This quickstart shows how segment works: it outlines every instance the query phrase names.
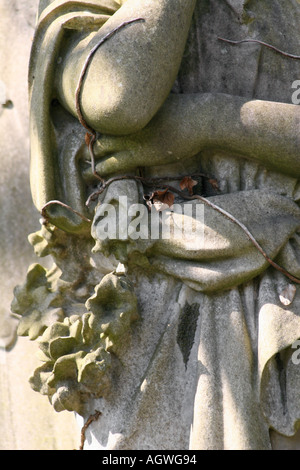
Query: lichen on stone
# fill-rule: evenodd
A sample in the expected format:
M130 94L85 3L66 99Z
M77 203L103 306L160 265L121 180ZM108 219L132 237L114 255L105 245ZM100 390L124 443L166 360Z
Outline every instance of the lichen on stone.
M91 246L88 240L80 240L78 236L74 238L52 226L43 228L29 238L39 256L51 255L56 261L50 270L38 264L30 265L24 285L15 288L11 311L20 316L18 334L37 341L39 346L38 355L43 364L34 371L29 382L35 391L47 396L56 411L68 410L83 414L86 402L92 397L106 396L111 387L111 369L120 363L118 356L123 348L128 342L132 323L138 319L137 300L131 283L125 274L112 272L103 276L92 265L88 256Z
M109 371L111 366L110 354L105 349L105 343L100 338L101 331L92 331L88 323L92 313L87 313L80 317L74 316L70 318L66 318L63 323L56 322L46 330L39 340L39 355L44 364L39 368L35 370L33 375L30 379L30 384L34 390L48 396L51 403L56 411L75 411L81 414L84 408L85 402L89 396L97 397L103 395L107 392L110 381Z
M52 286L53 282L49 281L48 272L44 267L39 264L34 264L29 267L25 283L21 286L17 286L14 290L14 298L11 307L13 312L21 316L17 331L20 336L28 336L32 340L36 339L45 329L55 321L61 321L65 316L62 306L62 296L63 289L67 287L62 283L58 289L54 290ZM56 276L59 275L56 271Z
M111 385L111 378L110 373L112 362L112 353L117 358L118 347L119 343L129 331L132 322L138 319L136 298L129 281L124 277L112 273L105 276L95 289L95 293L85 304L90 311L82 315L75 315L65 318L63 322L55 322L45 330L39 341L39 358L44 361L44 365L36 370L30 382L34 390L47 395L56 411L69 410L74 410L81 414L87 397L100 397L108 393Z

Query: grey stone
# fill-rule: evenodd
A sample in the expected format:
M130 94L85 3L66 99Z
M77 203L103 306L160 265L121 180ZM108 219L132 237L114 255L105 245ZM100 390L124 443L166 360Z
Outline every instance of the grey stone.
M295 55L299 41L299 1L213 0L124 0L80 1L74 10L66 1L42 1L29 69L31 149L31 186L34 204L44 217L44 228L30 238L37 255L51 254L56 266L48 271L36 266L29 269L24 285L17 289L12 309L21 316L19 333L39 336L42 364L30 381L36 390L48 396L56 410L76 410L86 422L98 409L100 418L87 431L85 449L204 449L261 450L299 445L296 434L299 423L299 370L292 350L300 337L299 300L299 136L300 108L292 102L293 82L299 78L299 62L256 42L234 45L223 40L258 39ZM128 235L102 238L103 220L109 223L125 209L121 197L128 196L128 205L143 203L144 207L166 209L163 213L179 224L180 218L172 206L200 209L201 240L176 237L133 239ZM292 283L294 287L288 303L283 300ZM113 207L107 219L102 211L103 207ZM60 308L51 324L52 307ZM145 231L150 221L143 219ZM129 215L125 228L133 221Z

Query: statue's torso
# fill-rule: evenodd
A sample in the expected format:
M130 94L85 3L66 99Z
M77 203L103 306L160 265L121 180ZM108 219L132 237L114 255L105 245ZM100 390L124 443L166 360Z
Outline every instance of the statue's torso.
M295 0L280 0L255 2L240 0L212 0L208 1L198 0L195 10L189 36L178 77L173 87L172 93L224 93L254 99L292 103L293 82L300 78L300 61L291 59L258 44L248 43L234 46L219 40L219 37L232 40L242 40L248 38L260 40L292 54L299 54L298 34L300 29L299 2ZM201 171L217 179L221 193L229 193L243 190L262 189L270 190L291 197L297 201L300 197L299 185L295 178L269 171L261 165L228 153L211 151L200 153L194 161L189 163L191 171ZM177 165L179 175L188 166L186 162ZM208 195L212 194L212 188L204 183L204 193ZM152 174L156 171L152 169Z

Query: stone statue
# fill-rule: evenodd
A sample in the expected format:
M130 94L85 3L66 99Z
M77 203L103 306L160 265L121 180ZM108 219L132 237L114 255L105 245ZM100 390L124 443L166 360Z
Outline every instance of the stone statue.
M292 102L293 84L300 76L299 56L299 1L211 0L41 0L29 71L31 115L31 185L34 202L43 217L41 230L28 238L39 256L51 255L56 263L49 270L38 264L30 266L25 284L16 289L12 309L21 316L18 333L38 342L42 364L30 380L34 389L48 396L56 411L75 411L86 419L97 409L101 414L90 445L102 449L271 449L270 430L293 437L300 422L300 370L296 347L300 337L299 190L299 136L300 108ZM175 228L194 221L199 229L196 237L177 237ZM162 230L168 219L173 236L154 236L150 228Z

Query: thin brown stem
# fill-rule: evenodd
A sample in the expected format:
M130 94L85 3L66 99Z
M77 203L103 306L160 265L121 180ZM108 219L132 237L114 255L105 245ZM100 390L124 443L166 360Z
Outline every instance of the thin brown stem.
M164 188L166 188L165 182L168 181L182 180L185 176L177 176L150 178L146 178L141 176L125 175L117 176L103 182L102 186L96 191L92 193L89 197L86 202L86 206L89 206L89 204L105 191L110 184L117 181L131 179L142 182L145 185L150 187L153 186L157 188L163 185ZM212 177L202 173L195 173L197 174L187 175L193 178L202 177L210 180ZM175 187L173 191L176 191Z
M291 54L281 50L274 46L265 42L259 40L253 39L247 39L236 41L218 37L218 40L234 45L238 45L244 43L256 43L275 51L276 52L286 57L296 60L300 60L300 56L298 55Z
M210 200L202 196L198 195L189 195L178 189L172 186L168 185L164 185L164 189L167 189L172 192L177 194L184 199L189 200L199 200L211 208L225 217L240 228L246 234L248 238L251 242L271 266L282 273L292 281L300 285L300 279L294 276L285 269L273 261L265 252L261 246L245 225L228 212L215 204ZM87 205L92 199L92 197L98 196L103 193L106 188L111 184L116 181L133 179L149 186L156 184L159 182L155 179L147 179L143 177L138 176L126 175L122 175L124 176L114 177L106 181L102 187L96 192L91 195L87 202Z
M87 123L83 115L81 107L81 94L83 82L88 68L93 57L101 45L114 35L117 32L123 28L127 25L139 21L144 21L144 18L134 18L136 19L129 20L122 23L115 28L108 32L91 50L88 55L82 68L78 83L75 94L75 102L76 110L78 117L79 121L86 130L88 131L90 139L88 147L91 158L91 162L93 174L102 182L104 181L102 177L98 174L95 168L95 158L93 149L93 145L96 139L96 131L91 127Z
M81 443L79 449L79 450L83 450L86 437L85 434L87 429L91 424L93 422L97 420L99 420L98 419L102 413L100 411L96 410L95 413L90 416L84 425L81 430Z
M80 102L82 86L87 70L93 56L100 46L122 28L131 23L138 21L146 21L142 18L135 18L124 22L109 32L92 48L87 57L81 72L75 95L76 109L79 121L89 133L89 149L93 174L101 181L101 188L90 195L85 205L88 205L100 195L104 192L107 187L112 183L116 181L131 179L142 183L148 186L158 186L162 181L179 179L176 177L147 179L141 176L124 175L112 178L106 181L97 173L95 166L95 158L93 148L94 143L96 139L96 131L88 125L83 116ZM234 216L213 203L208 199L198 195L188 195L174 187L169 185L164 185L164 188L169 190L179 195L184 199L191 200L197 199L213 209L241 228L251 242L268 262L272 266L276 269L281 272L294 282L300 284L300 279L294 276L276 263L268 256L260 245L244 224L237 220ZM286 57L299 60L300 56L294 55L281 50L270 44L254 39L247 39L235 41L218 37L218 40L226 42L235 45L246 43L257 43L265 47L269 48ZM81 216L79 213L76 214Z
M47 208L53 205L58 205L67 209L73 213L77 215L83 220L87 222L91 223L91 220L86 217L82 214L75 210L73 208L66 204L58 200L51 200L42 207L41 214L45 221L47 222L48 218L47 212Z

